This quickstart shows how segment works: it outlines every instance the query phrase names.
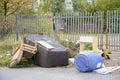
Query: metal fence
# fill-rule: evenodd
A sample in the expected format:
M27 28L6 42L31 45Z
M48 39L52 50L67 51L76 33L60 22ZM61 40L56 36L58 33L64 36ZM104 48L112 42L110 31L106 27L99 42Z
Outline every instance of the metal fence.
M116 51L120 50L120 11L108 11L107 14L107 32L106 36L107 34L106 39L106 47L111 50L118 50Z
M55 15L51 14L32 15L12 15L8 17L5 20L4 16L1 15L0 18L0 42L14 43L19 41L18 40L25 34L29 34L44 33L49 36L55 39L56 40L68 40L74 42L78 41L81 35L82 36L91 36L98 35L98 47L101 48L103 47L103 43L108 49L115 50L119 50L120 48L120 44L119 46L120 40L120 35L119 37L120 31L120 11L108 11L107 14L106 22L107 28L106 41L105 45L103 41L103 34L104 20L104 16L103 12L89 13L89 12L71 13L66 13L58 14L56 13Z
M34 15L11 15L5 18L5 17L1 15L0 18L1 16L0 21L0 42L14 43L19 41L21 37L22 38L24 35L33 34L40 33L44 33L50 36L50 26L51 18L49 18L45 15L42 15L42 14L38 16Z
M16 42L16 34L15 36L16 32L15 34L16 26L16 17L14 16L10 16L5 18L5 17L1 15L0 18L0 42L2 42L11 43L12 40L12 43L15 42Z
M56 14L55 17L55 25L56 23L55 27L57 28L57 32L59 33L57 33L60 39L68 39L68 40L76 42L78 39L79 41L79 37L81 36L85 36L92 35L92 36L96 34L101 34L103 31L103 16L104 18L103 12L90 13L88 12L83 12L79 13L72 13Z
M82 13L73 13L55 14L54 16L50 14L46 15L40 14L42 15L12 15L8 17L7 17L6 21L3 19L5 18L0 18L1 22L0 27L1 25L1 32L0 30L1 35L0 35L2 40L3 36L8 36L14 39L13 41L13 43L15 39L16 40L20 39L18 38L24 35L22 34L27 34L40 33L42 32L54 38L56 38L53 36L57 36L60 39L67 39L73 41L79 40L79 36L82 35L97 34L102 32L103 24L102 20L103 18L103 14L102 12L91 14L93 13L84 12ZM3 29L4 27L9 28L5 30L3 30ZM5 25L5 21L8 24L7 26ZM8 29L10 28L12 28L12 29ZM3 26L4 24L5 26ZM55 26L55 30L54 28ZM14 36L14 38L12 37Z

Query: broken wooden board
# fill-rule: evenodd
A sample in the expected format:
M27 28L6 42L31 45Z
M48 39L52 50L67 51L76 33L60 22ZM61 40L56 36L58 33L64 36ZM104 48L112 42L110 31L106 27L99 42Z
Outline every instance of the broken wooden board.
M32 46L27 44L23 44L22 48L24 49L22 50L30 53L35 54L37 50L37 47L36 46Z
M35 53L36 55L37 49L37 43L36 41L34 46L27 44L23 43L22 46L23 52L23 56L27 58L31 58Z
M16 66L16 64L18 64L21 60L23 53L22 49L20 47L13 56L13 57L10 62L9 67L11 67L11 68Z

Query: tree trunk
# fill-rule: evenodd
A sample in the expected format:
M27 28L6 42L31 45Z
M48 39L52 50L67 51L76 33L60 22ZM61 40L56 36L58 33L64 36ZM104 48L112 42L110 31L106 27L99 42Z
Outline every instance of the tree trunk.
M7 14L7 2L4 0L4 15L6 18Z

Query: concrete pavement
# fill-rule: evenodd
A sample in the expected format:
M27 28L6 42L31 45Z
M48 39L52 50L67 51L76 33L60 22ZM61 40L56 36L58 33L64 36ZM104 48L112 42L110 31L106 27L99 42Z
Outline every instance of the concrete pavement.
M116 71L109 74L105 75L98 74L94 72L84 73L78 72L74 66L72 67L62 67L46 68L38 67L22 68L12 68L0 67L0 80L120 80L120 71Z

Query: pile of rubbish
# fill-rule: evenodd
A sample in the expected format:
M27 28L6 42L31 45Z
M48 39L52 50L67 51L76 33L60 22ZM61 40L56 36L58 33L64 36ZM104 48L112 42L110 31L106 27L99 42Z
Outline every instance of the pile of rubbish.
M83 51L81 52L72 59L70 61L69 56L69 52L65 47L60 44L56 42L50 38L43 34L33 34L28 36L24 39L24 43L22 40L18 48L14 51L13 56L10 62L9 67L14 68L12 67L16 67L16 65L20 62L22 57L31 58L34 56L34 60L36 64L42 67L49 67L64 66L68 65L69 61L73 63L76 68L79 72L89 72L94 71L101 74L107 74L118 69L120 69L120 66L105 67L104 63L104 59L110 59L109 55L107 55L103 53L102 54L102 55L99 54L95 52Z
M22 57L30 58L34 57L34 60L36 64L42 67L49 67L64 66L68 65L69 52L68 49L67 51L65 47L53 40L47 36L43 34L31 34L24 38L24 43L22 40L18 48L14 51L13 56L10 62L9 67L11 68L16 67L16 65L20 62Z

